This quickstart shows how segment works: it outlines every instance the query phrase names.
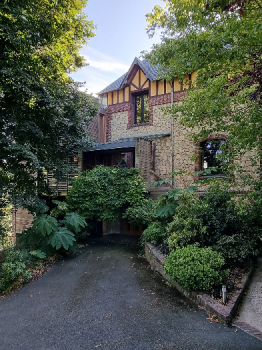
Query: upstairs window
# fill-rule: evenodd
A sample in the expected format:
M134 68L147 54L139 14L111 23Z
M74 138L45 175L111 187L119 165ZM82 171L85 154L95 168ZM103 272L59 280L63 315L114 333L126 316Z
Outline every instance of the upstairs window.
M222 139L211 139L213 140L208 140L201 142L200 147L201 152L201 156L202 170L205 170L209 168L213 168L213 167L217 168L217 172L213 171L211 173L212 176L216 175L220 175L224 174L222 169L221 168L222 163L223 161L221 158L222 151L222 147L225 143L226 141Z
M149 100L148 93L149 92L137 95L134 96L134 123L136 124L140 124L144 123L149 122Z

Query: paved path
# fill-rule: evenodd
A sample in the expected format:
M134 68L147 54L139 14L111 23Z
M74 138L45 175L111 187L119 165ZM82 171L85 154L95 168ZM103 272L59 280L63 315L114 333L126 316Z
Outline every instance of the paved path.
M210 323L205 312L194 305L174 290L167 287L160 277L156 276L149 268L145 260L138 257L136 247L99 242L84 249L82 253L57 263L52 269L39 280L25 287L10 297L0 302L0 350L78 350L82 349L93 350L112 350L116 349L127 350L197 349L220 350L262 349L262 342L246 333L235 328L227 328L218 323Z
M241 306L239 316L235 323L239 327L249 332L262 340L262 256L257 261L257 266L255 272L253 276L246 296Z

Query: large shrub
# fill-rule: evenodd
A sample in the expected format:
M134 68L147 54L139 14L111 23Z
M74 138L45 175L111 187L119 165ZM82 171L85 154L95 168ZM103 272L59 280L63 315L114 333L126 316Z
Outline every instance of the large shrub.
M178 205L176 210L176 214L174 215L172 220L167 226L167 230L169 247L171 250L174 249L198 242L203 246L206 240L207 233L207 229L203 222L201 215L203 210L202 205L203 203L198 200L198 196L193 193L189 193L186 191L182 191L178 196Z
M75 247L77 237L79 237L79 233L86 227L86 222L82 217L75 213L64 213L64 217L62 219L58 220L54 217L50 215L44 214L35 217L33 221L32 226L19 235L18 242L20 247L32 250L41 250L46 256L56 252L58 249L60 252L67 251Z
M173 217L171 222L167 225L168 241L169 247L172 251L180 247L185 247L190 244L199 243L201 247L208 246L212 246L214 250L221 252L226 259L226 263L231 263L242 262L254 258L260 254L262 246L262 232L261 211L262 207L260 197L253 195L254 199L248 200L244 197L240 197L235 194L222 191L217 187L210 187L208 191L198 199L197 195L182 191L178 196L179 198L176 213Z
M142 243L144 242L148 242L154 244L161 243L166 241L167 235L166 227L164 223L157 221L155 221L151 224L143 231L141 239L142 239Z
M20 251L12 248L5 251L5 260L3 264L2 264L0 276L0 290L12 289L12 284L15 280L19 279L20 282L26 282L31 275L30 271L27 270L27 268L24 257L21 251Z
M180 285L187 290L208 290L213 286L221 284L223 280L228 276L228 270L223 270L223 268L225 261L221 253L213 251L210 247L206 248L201 248L196 244L179 249L180 248L170 254L166 260L164 268L166 273Z
M259 231L252 227L251 230L245 234L241 232L237 234L235 234L228 236L222 236L214 247L215 250L222 253L228 263L241 263L248 260L255 258L262 253L261 233L260 229Z
M111 221L118 221L120 210L124 210L130 207L138 207L146 201L145 196L145 187L139 169L133 168L130 169L117 167L113 168L107 167L100 165L87 172L82 173L74 183L72 188L67 198L67 202L71 210L81 215L87 219L96 219L100 221L104 220Z
M132 207L134 206L127 208L127 209L123 215L123 218L127 219L129 222L135 225L139 225L148 226L153 220L153 216L157 203L158 202L151 200L153 199L146 199L140 206Z

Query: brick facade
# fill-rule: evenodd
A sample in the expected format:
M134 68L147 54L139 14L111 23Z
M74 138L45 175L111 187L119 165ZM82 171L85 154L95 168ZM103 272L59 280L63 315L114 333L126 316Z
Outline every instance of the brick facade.
M107 124L107 142L111 141L113 142L124 137L139 137L139 135L166 133L171 133L171 117L168 115L164 115L163 107L169 106L171 102L171 93L149 98L149 122L141 124L134 124L134 120L133 101L108 106L106 110ZM136 149L136 167L144 168L140 160L143 158L148 166L146 159L150 159L150 167L153 171L153 166L156 174L165 179L169 178L172 170L171 157L171 136L163 136L151 139L151 154L146 156L147 152L143 153L143 157L140 159L141 143L139 147L139 153ZM194 163L189 160L194 152L194 145L186 136L186 132L177 124L174 131L175 153L174 164L176 169L181 168L191 168L193 174L194 169ZM186 93L182 91L174 93L174 103L179 103ZM187 183L192 183L193 179L191 175L186 178L186 184L182 182L181 178L176 185L183 188ZM149 183L150 181L148 173L145 178ZM151 181L155 179L151 176ZM182 180L185 182L185 176ZM154 155L152 152L154 147Z
M12 217L12 225L13 237L15 237L16 233L20 233L31 226L33 219L33 215L29 213L26 209L20 208L16 209L18 210L13 210Z
M86 129L87 133L91 138L97 142L99 142L99 115L98 115L93 118L93 119L88 125Z

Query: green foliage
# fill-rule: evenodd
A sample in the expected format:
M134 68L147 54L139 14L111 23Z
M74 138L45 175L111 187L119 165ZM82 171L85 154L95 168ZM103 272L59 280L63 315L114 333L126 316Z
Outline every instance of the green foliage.
M40 259L42 259L46 258L46 254L39 249L37 250L30 251L30 253L31 255Z
M225 258L227 262L236 263L241 263L249 260L258 256L262 253L261 234L261 230L257 230L253 231L250 230L247 235L242 232L228 236L222 236L214 247L217 251L222 253Z
M85 220L82 217L75 213L67 213L65 216L65 220L62 222L64 222L66 227L67 227L73 231L78 232L87 225L86 224Z
M253 199L248 201L245 197L230 199L235 197L234 193L229 193L221 191L216 186L210 188L199 200L196 195L183 192L178 196L180 198L176 213L171 222L167 227L169 249L174 250L180 247L186 247L188 244L199 243L201 247L207 246L211 246L216 250L222 253L225 258L227 263L234 263L246 261L255 257L261 252L262 244L260 237L262 236L261 213L261 199L257 194L253 194Z
M101 165L87 172L82 173L74 183L66 200L71 211L73 211L90 220L96 219L100 221L104 220L111 221L118 221L120 210L124 210L128 207L137 207L146 202L145 195L145 186L141 177L139 169L133 168L130 169L117 167L113 168L106 167Z
M83 9L86 4L86 0L51 1L41 0L7 0L0 8L1 35L0 42L1 67L0 72L0 129L6 131L0 134L0 157L1 161L0 172L0 192L9 193L11 202L17 207L22 206L37 214L44 212L44 205L37 195L48 193L44 180L43 169L54 173L58 179L72 170L65 161L69 155L74 155L81 149L90 145L92 141L86 132L86 126L96 114L98 109L98 101L93 96L79 91L79 84L73 81L67 74L86 64L79 52L81 45L86 44L89 38L93 36L94 27L92 21L88 21ZM37 192L35 187L37 179Z
M70 246L73 246L75 240L74 234L65 227L59 227L57 231L54 232L48 241L52 246L58 250L62 247L66 250L68 250Z
M9 201L7 196L1 196L0 194L0 248L4 248L10 246L12 243L12 207Z
M18 250L10 249L5 251L5 260L3 264L2 263L2 267L0 275L0 290L12 289L12 283L19 278L20 282L26 282L31 275L31 274L27 269L26 265L24 261L24 257L22 253Z
M201 248L196 244L181 248L179 248L170 254L166 260L164 268L166 273L180 285L187 290L208 290L213 286L219 285L228 276L229 270L223 270L224 262L225 262L222 254L214 251L210 248Z
M174 249L198 242L203 246L206 241L207 229L203 222L201 217L202 209L202 202L198 200L198 195L184 191L182 190L178 196L178 205L176 213L173 218L171 222L167 227L169 249Z
M128 219L129 222L135 225L143 225L147 226L152 222L153 218L153 214L155 210L157 203L158 202L151 200L153 199L148 199L143 202L141 206L135 207L131 207L127 208L127 209L123 215L123 219L124 218Z
M41 251L48 256L56 253L56 250L49 244L48 243L48 237L45 236L40 233L36 233L36 231L31 228L29 228L20 234L19 234L17 238L18 242L18 247L21 249L26 249L31 251L35 251L39 250Z
M232 159L239 159L246 151L254 150L252 162L256 167L261 157L261 134L262 124L261 115L262 77L261 73L262 61L261 51L262 39L261 23L262 7L260 2L252 1L237 2L229 1L204 1L165 0L165 8L156 5L154 9L147 17L149 35L153 35L157 28L161 29L161 43L153 46L153 50L147 56L153 64L158 65L158 78L173 82L176 76L182 81L186 75L198 71L196 83L191 84L191 89L185 82L184 87L188 92L182 104L174 104L173 108L167 108L166 112L171 113L196 141L206 138L211 134L219 134L228 135L228 142L231 147L224 151L226 158L233 161L223 165L228 175L237 170L239 176L234 180L254 182L254 172L240 166Z
M71 247L73 247L76 240L75 236L80 233L81 229L85 228L86 226L84 219L75 213L66 213L65 218L60 220L48 215L42 215L34 219L32 227L23 232L19 237L19 245L28 249L33 249L36 256L41 257L42 254L48 255L54 252L53 247L56 250L62 249L67 250Z
M158 220L163 220L169 222L170 220L176 212L177 208L179 204L179 195L184 192L188 193L192 193L199 187L190 187L183 190L181 189L173 189L163 194L159 197L157 206L155 211L153 215Z
M60 216L64 217L68 211L68 206L66 202L64 200L63 202L56 200L51 201L57 206L51 211L51 216L52 216L56 218Z
M148 242L154 244L160 243L161 242L165 242L165 241L167 237L166 225L164 223L157 221L155 221L151 224L143 231L141 239L142 239L142 242Z
M56 230L58 226L58 223L56 219L50 216L46 215L42 215L34 219L33 223L32 228L37 234L41 234L45 237L46 236L50 236L52 232Z

